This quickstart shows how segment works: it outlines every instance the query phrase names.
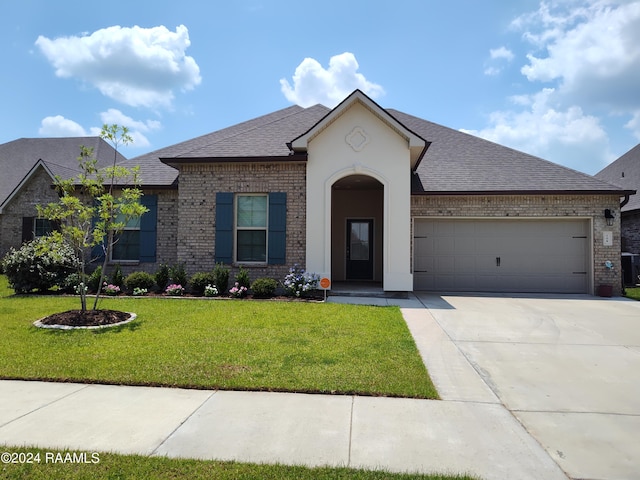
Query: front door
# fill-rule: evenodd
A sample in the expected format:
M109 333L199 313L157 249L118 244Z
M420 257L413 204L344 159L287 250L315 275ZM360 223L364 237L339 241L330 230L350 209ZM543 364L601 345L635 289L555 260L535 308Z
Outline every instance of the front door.
M347 280L373 280L373 220L357 220L347 219L347 228L346 273Z

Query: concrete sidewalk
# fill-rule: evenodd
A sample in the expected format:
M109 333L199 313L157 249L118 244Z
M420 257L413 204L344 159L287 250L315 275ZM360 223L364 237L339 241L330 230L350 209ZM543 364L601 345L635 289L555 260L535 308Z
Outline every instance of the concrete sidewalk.
M415 472L469 473L487 480L496 479L566 480L564 473L539 444L500 402L421 303L413 298L408 300L372 299L385 304L398 302L441 397L442 401L389 398L256 392L210 391L158 388L13 381L0 381L0 444L104 452L318 466L323 465Z

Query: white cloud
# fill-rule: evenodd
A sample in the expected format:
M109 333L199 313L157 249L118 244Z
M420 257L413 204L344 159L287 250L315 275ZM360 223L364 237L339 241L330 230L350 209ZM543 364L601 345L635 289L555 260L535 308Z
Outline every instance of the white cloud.
M604 105L623 112L640 108L640 90L637 85L640 74L640 2L621 3L610 0L589 0L584 7L567 1L543 3L538 11L518 22L527 29L523 35L537 47L543 49L542 55L533 53L527 54L528 62L521 70L530 82L549 82L558 81L560 93L575 102L587 102Z
M319 62L312 58L306 58L298 65L293 76L293 86L284 78L280 80L281 90L288 100L303 107L308 107L319 103L329 107L334 107L355 89L359 89L374 99L384 94L384 90L381 86L367 80L363 74L358 73L359 65L354 55L348 51L330 58L328 69L323 68Z
M486 63L491 63L491 65L485 67L484 74L488 76L497 76L502 72L503 68L502 66L496 66L496 64L501 64L504 62L510 63L515 57L512 51L503 46L496 49L490 49L489 53L490 55L490 61Z
M157 107L169 107L174 97L174 90L191 90L201 82L200 70L194 59L184 53L190 44L188 29L181 24L174 33L163 26L150 28L114 26L98 30L89 35L75 36L51 39L40 35L35 43L55 69L56 75L62 78L78 78L98 88L102 94L130 106Z
M154 120L138 121L124 114L119 109L110 109L100 114L101 120L103 123L108 125L115 124L127 127L133 140L132 146L137 147L147 147L151 145L145 134L161 128L161 122ZM98 129L98 135L100 130Z
M614 117L631 118L625 126L640 139L640 89L637 84L640 77L640 0L547 0L541 2L537 10L518 17L512 23L512 28L520 33L526 46L531 49L520 72L527 79L530 93L510 97L511 108L489 114L487 127L472 133L589 173L595 173L613 159L609 147L609 136L604 126ZM485 70L486 75L495 75L501 71L496 64L500 59L508 60L508 53L500 48L490 51L491 61Z
M101 113L100 117L102 124L110 125L115 123L121 126L126 126L129 130L129 134L133 137L133 142L129 147L140 148L150 147L151 144L145 134L161 129L161 122L154 120L149 120L143 121L135 120L116 109L110 109ZM102 126L94 126L86 129L76 122L59 115L46 117L42 120L39 135L46 137L66 137L89 136L100 136Z
M523 151L539 156L578 170L596 172L612 159L608 149L607 135L598 118L585 114L579 106L572 106L563 110L554 105L555 90L545 89L531 96L520 95L511 99L514 106L525 107L518 110L496 111L489 116L489 126L481 130L462 130L468 133Z
M41 122L41 126L38 132L41 136L50 137L80 137L87 136L85 129L79 124L60 115L45 117Z
M512 61L514 59L514 55L512 51L503 46L496 49L490 49L490 55L491 59L504 59L508 61Z
M632 119L629 122L625 124L625 128L626 128L632 131L633 135L639 140L640 140L640 110L633 113Z

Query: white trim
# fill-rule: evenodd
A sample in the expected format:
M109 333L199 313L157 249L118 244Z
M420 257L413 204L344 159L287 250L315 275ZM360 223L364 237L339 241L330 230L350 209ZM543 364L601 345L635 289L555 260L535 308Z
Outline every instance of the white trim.
M407 146L410 150L411 166L414 169L418 161L427 146L427 141L403 125L390 114L362 92L358 89L350 95L319 122L308 131L291 142L291 150L298 152L303 152L307 151L309 142L319 134L346 111L355 103L360 103L372 113L407 141Z
M234 193L234 207L233 230L233 265L262 266L268 264L268 260L269 216L269 194L257 192L251 193ZM237 220L238 210L238 198L244 196L266 197L266 218L265 227L244 227L238 228ZM265 231L265 261L256 261L238 260L238 238L237 236L238 230L247 231Z

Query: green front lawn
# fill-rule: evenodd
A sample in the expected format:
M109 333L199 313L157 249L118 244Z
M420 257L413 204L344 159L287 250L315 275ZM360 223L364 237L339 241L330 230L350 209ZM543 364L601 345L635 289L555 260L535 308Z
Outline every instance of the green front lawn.
M55 296L9 296L5 277L0 277L0 379L27 379L220 389L285 391L398 396L422 398L437 398L437 393L420 358L415 345L398 308L295 302L150 298L104 298L100 307L138 313L138 319L128 325L95 331L80 330L68 331L37 329L31 323L52 313L79 308L78 298Z
M630 288L626 288L625 291L626 291L625 296L632 299L639 300L640 300L640 287L632 287Z
M0 477L9 480L48 480L54 478L63 478L68 480L119 479L187 480L196 479L236 480L240 479L308 480L411 480L474 480L475 477L451 475L417 475L329 467L313 468L293 466L239 463L237 462L203 461L195 460L100 453L96 463L46 463L46 459L64 458L66 451L46 450L31 448L4 448L3 451L14 453L30 454L32 460L39 454L40 463L0 464ZM87 455L88 461L95 460L90 451Z

